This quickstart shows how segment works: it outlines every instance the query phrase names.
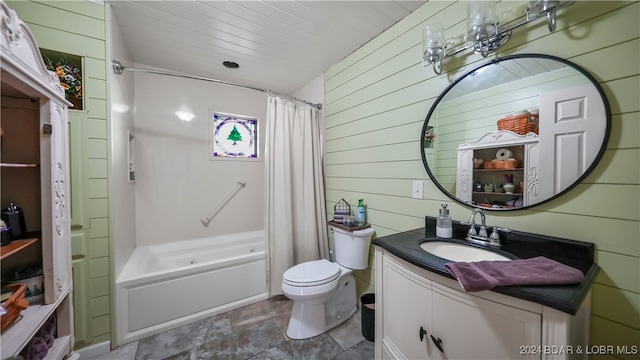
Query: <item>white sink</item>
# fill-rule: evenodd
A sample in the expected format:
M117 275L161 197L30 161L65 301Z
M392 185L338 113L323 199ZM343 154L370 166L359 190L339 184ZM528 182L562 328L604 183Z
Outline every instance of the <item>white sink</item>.
M443 241L428 241L421 244L420 247L425 251L441 258L456 262L498 261L510 261L511 259L507 257L491 251L469 245L462 244Z

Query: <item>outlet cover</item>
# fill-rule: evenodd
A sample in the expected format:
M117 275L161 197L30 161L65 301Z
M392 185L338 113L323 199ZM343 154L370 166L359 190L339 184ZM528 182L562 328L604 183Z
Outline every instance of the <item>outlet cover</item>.
M424 181L419 180L415 180L413 181L412 190L412 198L417 199L423 199L424 185Z

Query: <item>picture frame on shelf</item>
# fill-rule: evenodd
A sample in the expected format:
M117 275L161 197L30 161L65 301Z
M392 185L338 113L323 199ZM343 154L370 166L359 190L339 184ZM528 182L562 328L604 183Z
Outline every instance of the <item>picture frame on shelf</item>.
M76 55L45 49L40 49L43 61L47 69L55 73L58 77L61 85L65 91L65 99L74 104L69 110L83 110L84 106L83 102L85 89L84 84L83 61L83 57Z

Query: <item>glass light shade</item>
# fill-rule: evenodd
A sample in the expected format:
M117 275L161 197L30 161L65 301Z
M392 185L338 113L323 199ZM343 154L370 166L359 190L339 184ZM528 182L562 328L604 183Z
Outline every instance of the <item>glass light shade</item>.
M492 36L496 34L496 26L498 22L496 12L496 3L492 1L473 1L468 4L467 9L467 42L470 43Z
M560 1L554 0L531 0L529 3L529 7L533 12L535 14L543 13L549 10L557 7L560 5Z
M423 60L432 63L442 58L444 54L445 39L444 32L444 25L439 23L431 24L426 26L423 31Z

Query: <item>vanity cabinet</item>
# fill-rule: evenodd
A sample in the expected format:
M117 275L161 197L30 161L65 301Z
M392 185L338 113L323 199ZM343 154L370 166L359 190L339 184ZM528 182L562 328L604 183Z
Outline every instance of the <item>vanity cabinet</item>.
M567 345L582 345L583 350L587 342L589 308L587 302L575 317L538 304L487 291L472 294L461 291L457 281L434 273L409 263L376 246L376 289L378 293L376 307L376 330L375 349L376 359L567 359L578 354L568 354Z
M376 308L376 313L381 302L385 307L386 311L382 312L382 323L384 327L384 333L382 344L385 351L388 355L382 358L387 359L429 359L429 351L432 346L429 335L433 334L431 325L432 321L432 293L430 281L404 268L386 256L382 262L382 282L385 287L378 297ZM377 344L381 343L376 339Z
M432 346L433 359L539 359L539 354L525 353L520 353L520 345L541 344L541 314L515 308L499 303L472 296L433 282L433 331L434 341L438 341L442 350Z
M29 359L28 349L32 345L41 349L42 343L35 345L38 337L46 330L46 342L49 346L46 359L74 358L73 315L71 294L72 280L70 235L68 147L67 138L67 103L56 75L46 70L36 43L29 29L5 3L0 0L1 32L1 82L2 98L1 115L2 121L0 178L2 182L0 200L3 207L11 201L21 205L26 219L27 239L15 240L1 248L2 272L6 274L26 266L36 264L43 269L44 295L41 302L31 304L21 312L17 320L3 330L0 336L2 359L14 358L24 351Z
M527 206L543 201L542 195L547 193L540 188L543 184L539 180L540 163L545 157L539 145L539 136L534 133L520 135L510 131L501 131L489 132L477 140L461 144L457 150L457 165L456 198L466 202L472 202L480 206L490 207L493 202L507 203L506 207L518 207ZM510 151L515 162L501 161L497 162L493 161L502 149ZM506 178L510 178L515 186L513 192L507 193L502 186L507 182ZM489 189L487 185L495 185L497 189ZM477 183L481 184L480 188L475 187ZM553 161L552 157L547 161Z

